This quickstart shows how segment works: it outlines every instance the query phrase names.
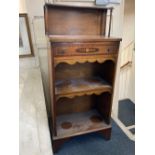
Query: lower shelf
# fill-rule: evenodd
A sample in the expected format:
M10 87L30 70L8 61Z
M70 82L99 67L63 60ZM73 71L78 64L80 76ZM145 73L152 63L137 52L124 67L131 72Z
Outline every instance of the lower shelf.
M62 138L75 136L80 135L87 133L93 132L109 128L112 126L107 124L96 110L92 110L87 112L75 113L71 114L63 115L57 117L57 136L53 138L56 139L60 139Z
M87 94L87 95L94 94L99 94L106 91L111 92L112 88L110 84L103 80L102 78L98 77L92 77L90 78L76 79L60 80L56 81L56 85L55 92L58 98L61 97L69 97L71 98L75 96L81 96Z

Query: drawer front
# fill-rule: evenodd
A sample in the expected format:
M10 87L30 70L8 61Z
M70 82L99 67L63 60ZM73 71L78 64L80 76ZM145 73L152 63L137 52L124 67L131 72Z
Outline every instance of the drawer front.
M57 43L52 45L54 53L54 56L81 56L96 55L107 54L105 55L117 54L118 50L118 44L114 44L110 43L112 44L92 43Z

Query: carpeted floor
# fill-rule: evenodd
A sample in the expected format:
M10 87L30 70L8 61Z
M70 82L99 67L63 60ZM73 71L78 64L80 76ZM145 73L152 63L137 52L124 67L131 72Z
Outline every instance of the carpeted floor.
M134 141L131 141L116 124L115 122L112 122L112 135L111 140L107 141L101 136L99 134L95 133L82 136L76 137L65 143L64 144L61 148L55 155L134 155L135 149L135 145Z
M125 99L120 101L119 102L119 106L118 117L125 126L128 126L135 125L135 104L129 99Z

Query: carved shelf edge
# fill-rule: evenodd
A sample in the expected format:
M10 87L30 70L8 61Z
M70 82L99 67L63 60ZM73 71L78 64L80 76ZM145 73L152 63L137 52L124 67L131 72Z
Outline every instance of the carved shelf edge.
M89 91L85 92L87 91L82 92L78 92L67 94L60 94L56 95L56 100L57 100L63 97L70 98L79 97L80 96L91 95L95 94L93 95L99 95L106 92L112 93L112 88L110 87L108 87L103 89L97 90L93 90Z
M80 58L78 57L65 57L67 58L63 57L64 58L60 57L55 57L54 60L54 66L56 66L61 63L66 63L70 65L73 65L77 63L87 63L85 62L94 63L92 62L104 63L106 61L110 60L114 62L115 63L117 58L116 56L112 56L106 57L101 55L97 57L86 57L82 56L84 57L81 56Z

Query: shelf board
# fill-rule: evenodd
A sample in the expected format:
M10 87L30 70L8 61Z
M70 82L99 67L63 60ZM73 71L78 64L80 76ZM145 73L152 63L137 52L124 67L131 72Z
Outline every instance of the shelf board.
M122 39L120 38L108 37L97 35L48 35L50 41L55 42L78 42L76 41L88 42L89 40L89 42L93 41L91 42L98 41L102 41L100 42L105 41L115 41L113 42L117 41L121 41Z
M75 136L81 135L87 133L96 132L105 129L111 128L111 125L106 123L100 115L96 110L91 110L91 111L76 113L69 114L57 116L57 123L56 121L57 127L57 136L54 137L54 139L58 139Z
M110 92L111 94L112 89L111 85L110 85L105 81L99 77L93 77L91 78L75 79L61 80L57 80L55 86L55 90L56 98L59 99L61 97L67 97L72 98L76 96L89 95L95 94L98 95L104 92Z
M113 9L113 7L111 6L106 7L108 6L99 6L101 5L95 6L97 5L93 6L88 6L82 5L84 6L80 5L70 5L60 4L56 4L46 3L45 6L48 7L56 7L69 8L78 8L91 9L97 9L102 10L109 9Z

